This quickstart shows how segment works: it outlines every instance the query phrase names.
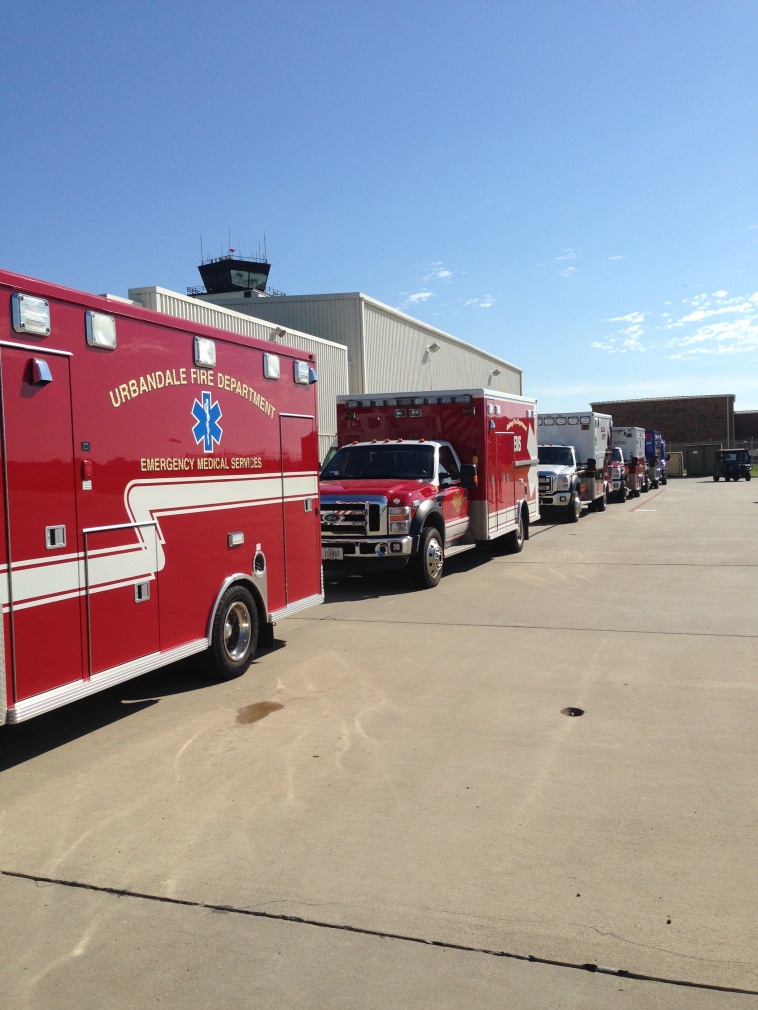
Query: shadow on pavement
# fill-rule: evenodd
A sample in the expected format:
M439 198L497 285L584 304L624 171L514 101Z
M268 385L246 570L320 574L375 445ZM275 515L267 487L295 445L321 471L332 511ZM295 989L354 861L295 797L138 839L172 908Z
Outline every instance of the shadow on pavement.
M325 603L331 603L380 598L393 595L404 595L410 593L435 591L419 588L413 583L407 570L397 572L347 575L324 574ZM453 574L469 572L485 565L497 558L515 561L520 555L506 552L494 541L445 560L443 580ZM529 537L534 538L563 524L541 520L530 526ZM523 549L527 553L529 548L528 540Z
M159 703L162 698L212 687L218 681L213 678L207 653L201 653L187 659L156 670L19 724L0 727L0 771L14 766L99 730ZM264 656L286 646L283 642L275 641L273 648L260 648L252 667Z

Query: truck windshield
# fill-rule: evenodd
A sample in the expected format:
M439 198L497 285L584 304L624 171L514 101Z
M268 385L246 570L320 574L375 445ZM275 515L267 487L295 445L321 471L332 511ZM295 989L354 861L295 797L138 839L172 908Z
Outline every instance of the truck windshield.
M612 450L612 458L611 456L613 462L623 463L624 462L622 449L619 447L613 447Z
M394 443L388 444L342 446L326 463L321 473L321 480L400 479L432 480L434 474L434 449L433 445L417 446Z
M570 447L558 446L541 446L538 446L538 460L540 464L551 465L571 466L574 461L572 450Z

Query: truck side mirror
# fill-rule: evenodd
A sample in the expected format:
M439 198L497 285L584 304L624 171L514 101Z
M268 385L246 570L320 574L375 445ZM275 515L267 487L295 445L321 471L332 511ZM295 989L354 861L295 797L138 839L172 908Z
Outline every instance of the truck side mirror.
M597 468L596 461L597 460L593 458L589 458L586 464L586 468L591 471L595 471Z
M472 488L478 485L477 468L476 464L462 464L460 470L460 483L463 488Z

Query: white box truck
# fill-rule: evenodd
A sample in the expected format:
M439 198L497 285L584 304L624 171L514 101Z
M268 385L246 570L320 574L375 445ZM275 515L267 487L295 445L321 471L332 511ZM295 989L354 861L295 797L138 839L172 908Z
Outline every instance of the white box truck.
M603 512L606 506L610 477L612 419L610 415L588 412L538 414L538 474L540 511L546 515L551 511L561 511L569 523L578 521L584 503L590 511Z

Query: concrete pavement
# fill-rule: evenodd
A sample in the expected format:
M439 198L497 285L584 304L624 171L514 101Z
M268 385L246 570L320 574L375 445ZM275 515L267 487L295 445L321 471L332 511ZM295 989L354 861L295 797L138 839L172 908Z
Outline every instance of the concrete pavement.
M758 582L757 485L683 480L573 525L540 524L520 556L465 554L453 560L436 591L409 591L401 581L357 579L327 587L327 603L278 626L279 648L262 655L244 678L207 687L194 664L182 664L2 733L0 877L9 940L0 943L0 983L18 1007L218 1006L737 1007L757 1005L756 716L758 685L754 604ZM660 980L646 981L580 970L590 963Z

